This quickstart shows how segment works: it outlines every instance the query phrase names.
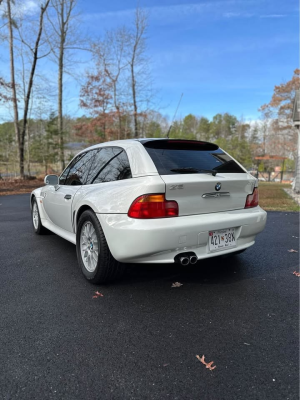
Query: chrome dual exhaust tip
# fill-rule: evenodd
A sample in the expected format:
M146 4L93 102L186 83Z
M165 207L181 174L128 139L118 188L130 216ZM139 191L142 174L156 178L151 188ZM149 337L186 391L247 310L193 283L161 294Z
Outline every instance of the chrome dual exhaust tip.
M193 265L197 263L198 259L196 255L192 255L194 256L190 256L189 263Z
M180 257L180 258L179 260L181 265L185 266L189 264L190 262L190 261L189 257L187 257L183 256L185 257Z
M197 263L198 259L195 253L191 253L192 252L188 253L184 253L180 254L175 258L175 262L179 262L181 265L186 266L190 264L193 265Z

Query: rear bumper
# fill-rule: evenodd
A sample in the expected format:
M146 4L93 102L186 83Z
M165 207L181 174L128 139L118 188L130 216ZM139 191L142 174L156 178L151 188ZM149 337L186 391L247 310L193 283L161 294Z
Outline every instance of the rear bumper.
M121 262L140 263L173 263L177 254L188 251L193 251L199 259L207 258L230 253L247 248L255 243L255 236L265 228L267 213L259 207L254 208L232 211L171 218L148 220L133 219L124 214L97 214L107 240L111 252L115 259ZM215 252L210 252L208 246L209 231L235 227L237 247Z

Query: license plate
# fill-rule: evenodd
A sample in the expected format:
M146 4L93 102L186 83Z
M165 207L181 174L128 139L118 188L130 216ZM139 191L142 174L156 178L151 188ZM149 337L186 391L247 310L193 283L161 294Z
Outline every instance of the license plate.
M210 231L209 234L209 250L212 251L220 250L225 249L236 246L235 232L235 228L231 228L227 229L214 231Z

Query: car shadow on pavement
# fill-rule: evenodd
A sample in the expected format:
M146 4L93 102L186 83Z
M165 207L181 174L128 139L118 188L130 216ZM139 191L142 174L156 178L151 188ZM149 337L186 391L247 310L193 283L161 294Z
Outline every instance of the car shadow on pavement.
M163 281L168 280L173 282L178 281L183 283L230 284L236 281L252 278L257 275L261 275L262 271L255 271L251 266L251 262L246 257L241 255L229 257L222 256L198 261L195 265L189 266L182 266L178 264L130 264L127 268L125 275L122 279L114 283L114 285L123 285L143 282L157 280Z
M124 276L114 282L105 284L106 287L113 286L124 286L141 283L149 282L150 286L155 281L181 281L187 283L231 284L233 282L251 278L262 275L263 271L259 268L254 268L255 262L251 257L251 252L233 256L219 256L206 259L200 260L194 265L183 266L177 263L167 264L127 264ZM73 266L77 262L76 251L76 246L53 234L53 239L56 249L63 245L64 253L68 253L68 258L74 253L74 262L69 264ZM78 267L79 275L80 271Z
M229 285L233 283L256 278L268 279L275 274L274 270L277 268L276 276L280 274L280 270L272 263L267 263L263 248L255 247L256 251L249 249L245 253L238 255L219 256L206 259L200 260L194 265L182 266L178 264L128 264L123 277L113 282L94 286L104 287L124 287L136 284L142 284L149 283L149 287L153 285L153 282L169 283L179 282L184 283L221 285ZM63 245L63 253L68 259L72 258L72 262L68 263L72 269L77 264L76 249L74 245L53 234L51 242L55 243L55 248L58 249ZM298 268L295 263L286 266L291 271ZM276 258L276 263L282 264L280 258ZM82 275L78 267L78 276ZM66 274L69 269L66 265Z

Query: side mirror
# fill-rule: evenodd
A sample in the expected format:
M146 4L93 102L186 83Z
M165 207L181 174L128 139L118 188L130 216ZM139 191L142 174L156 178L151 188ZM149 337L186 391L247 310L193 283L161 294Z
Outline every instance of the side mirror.
M57 175L48 175L44 178L44 182L46 185L50 185L54 186L58 185L59 181L59 179Z

